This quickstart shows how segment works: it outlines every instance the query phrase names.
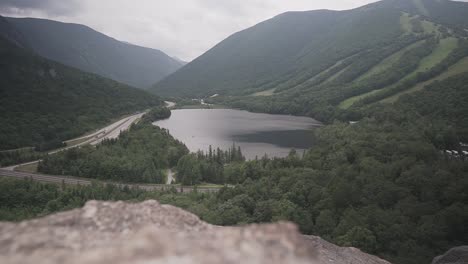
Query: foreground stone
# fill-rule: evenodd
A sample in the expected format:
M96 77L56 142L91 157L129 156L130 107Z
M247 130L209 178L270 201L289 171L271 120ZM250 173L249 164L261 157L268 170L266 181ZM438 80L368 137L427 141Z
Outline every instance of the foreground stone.
M151 263L204 263L208 264L229 263L283 263L384 264L388 262L362 252L354 248L340 248L317 237L300 235L295 225L288 223L253 225L242 227L218 227L203 222L196 216L181 209L167 205L161 205L155 201L148 201L137 204L118 202L104 202L90 201L83 208L52 215L39 219L17 223L0 223L0 263L32 263L36 264L47 263L110 263L115 264L132 263L136 264Z
M433 264L468 264L468 246L459 246L461 247L456 247L451 249L443 255L435 258L432 263Z

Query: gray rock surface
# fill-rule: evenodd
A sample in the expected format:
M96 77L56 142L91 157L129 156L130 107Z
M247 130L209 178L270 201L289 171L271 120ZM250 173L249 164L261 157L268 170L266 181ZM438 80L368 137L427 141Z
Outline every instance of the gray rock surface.
M456 247L451 249L444 254L444 255L436 257L433 261L432 264L468 264L468 246L459 246L461 247Z
M242 227L218 227L203 222L196 216L181 209L167 205L160 205L156 200L135 204L120 202L104 202L90 201L83 208L52 215L39 219L17 223L0 222L0 263L32 263L36 264L47 263L108 263L117 264L130 263L134 264L153 263L180 263L184 264L199 263L209 264L213 263L285 263L384 264L389 263L353 248L340 248L317 237L301 235L294 224L284 222L275 224L253 225Z

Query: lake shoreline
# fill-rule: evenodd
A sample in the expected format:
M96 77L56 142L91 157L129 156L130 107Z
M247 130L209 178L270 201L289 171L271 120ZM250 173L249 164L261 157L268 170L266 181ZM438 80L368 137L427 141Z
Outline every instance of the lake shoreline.
M223 149L228 149L233 144L240 146L247 159L261 158L266 154L270 157L286 157L292 149L301 152L305 151L316 145L316 142L313 131L318 128L323 126L322 123L309 117L304 117L288 115L277 115L262 113L255 113L243 110L224 108L221 109L205 108L203 109L174 109L170 118L165 120L158 121L153 124L169 130L174 137L187 145L191 152L196 152L199 150L208 151L210 145L214 149L218 148Z

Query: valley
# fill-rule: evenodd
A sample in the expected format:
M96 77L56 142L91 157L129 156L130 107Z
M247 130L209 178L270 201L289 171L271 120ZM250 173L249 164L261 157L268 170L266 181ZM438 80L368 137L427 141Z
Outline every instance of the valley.
M42 19L26 18L6 18L7 22L11 24L22 37L18 42L22 45L29 47L39 55L51 60L88 72L103 76L137 88L146 89L163 78L179 69L183 64L159 50L147 48L119 41L85 26Z
M287 221L293 222L301 234L317 236L343 247L354 247L395 264L424 264L453 247L468 243L468 155L468 3L444 0L381 0L351 9L298 11L285 12L228 36L202 53L201 43L210 42L203 34L197 35L199 43L194 43L192 34L176 36L175 29L187 24L186 20L160 17L161 26L147 16L134 20L132 15L119 17L107 32L126 32L135 38L183 54L198 52L199 56L186 63L157 49L146 48L120 41L84 25L34 18L0 17L0 191L0 221L21 221L81 207L90 200L138 202L152 199L187 210L213 226L232 226ZM196 25L198 16L187 9L189 20ZM238 2L238 6L251 11L251 4ZM133 26L119 28L120 19ZM192 31L206 33L206 25ZM209 9L214 18L222 13ZM222 30L222 22L211 30ZM174 32L163 27L173 25Z

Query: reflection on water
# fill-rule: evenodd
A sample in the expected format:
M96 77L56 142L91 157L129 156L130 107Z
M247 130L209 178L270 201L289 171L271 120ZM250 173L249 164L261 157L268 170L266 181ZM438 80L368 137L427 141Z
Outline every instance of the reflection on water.
M291 148L298 149L305 149L313 147L314 141L313 132L310 130L281 130L279 131L262 131L254 133L248 134L233 135L233 140L236 142L264 143L272 144L279 147L291 149Z
M320 126L319 122L307 117L298 117L283 115L275 115L252 113L245 111L226 109L187 109L185 110L173 110L171 118L166 120L155 122L155 125L168 129L173 136L186 144L191 151L204 150L208 150L209 146L218 147L222 149L227 149L234 143L240 146L245 156L249 159L262 156L266 154L271 157L282 157L287 155L292 148L302 151L313 146L314 142L312 130Z

